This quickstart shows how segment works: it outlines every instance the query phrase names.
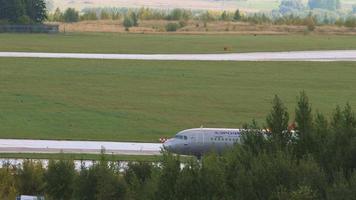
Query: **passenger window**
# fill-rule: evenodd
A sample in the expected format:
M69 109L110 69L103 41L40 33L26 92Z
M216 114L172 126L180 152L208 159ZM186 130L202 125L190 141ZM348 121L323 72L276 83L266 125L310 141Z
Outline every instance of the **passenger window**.
M184 136L184 140L187 140L187 136Z

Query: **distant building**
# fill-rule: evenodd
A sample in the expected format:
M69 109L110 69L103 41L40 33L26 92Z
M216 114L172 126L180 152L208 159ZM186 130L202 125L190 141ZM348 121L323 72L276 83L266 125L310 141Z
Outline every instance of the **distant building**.
M59 31L59 25L49 25L41 24L38 24L34 25L0 25L0 33L6 32L7 33L11 32L16 33L58 33Z

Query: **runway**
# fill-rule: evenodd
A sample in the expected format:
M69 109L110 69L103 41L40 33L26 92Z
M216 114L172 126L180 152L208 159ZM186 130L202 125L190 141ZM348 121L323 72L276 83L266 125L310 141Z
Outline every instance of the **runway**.
M77 53L41 53L19 52L0 52L0 57L9 58L55 58L78 59L100 59L123 60L134 60L185 61L316 61L320 62L339 61L356 61L356 50L335 50L331 51L302 51L280 52L267 52L245 53L210 54L99 54ZM47 140L24 140L0 139L0 153L77 153L98 154L103 147L108 154L137 155L156 155L160 154L162 144L158 143L140 143L118 142L90 141L69 141Z
M158 143L142 143L120 142L89 141L70 141L48 140L26 140L4 139L0 139L0 153L62 153L73 153L78 154L82 153L85 154L99 154L104 147L106 154L134 155L159 155L161 150L162 144Z
M103 54L81 53L43 53L21 52L0 52L0 57L11 58L56 58L79 59L99 59L122 60L148 60L171 61L312 61L319 62L342 61L356 61L356 50L331 50L329 51L301 51L279 52L266 52L244 53L235 53L213 54Z

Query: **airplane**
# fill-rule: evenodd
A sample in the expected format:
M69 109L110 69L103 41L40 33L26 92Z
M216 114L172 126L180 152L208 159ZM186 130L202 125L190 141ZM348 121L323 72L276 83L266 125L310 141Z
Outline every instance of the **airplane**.
M256 131L262 134L266 139L271 133L269 129L256 130L248 129L239 129L217 128L194 128L181 131L174 136L176 137L166 140L163 144L163 148L172 153L183 155L191 155L195 156L199 158L205 154L211 152L215 152L221 154L225 150L231 147L237 143L242 143L243 138L242 135L247 132L252 131ZM299 138L297 132L294 128L288 128L288 130L284 130L291 134L291 139L296 140Z
M213 128L194 128L181 131L176 134L174 138L169 139L163 143L163 148L170 152L177 154L186 155L191 155L195 156L199 158L203 155L209 152L215 152L220 154L226 149L233 146L235 143L239 143L241 139L241 133L245 130L241 129Z

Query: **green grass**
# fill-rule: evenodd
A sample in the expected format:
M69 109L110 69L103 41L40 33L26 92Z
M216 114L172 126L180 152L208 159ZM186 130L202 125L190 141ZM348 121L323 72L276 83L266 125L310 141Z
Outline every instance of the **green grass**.
M93 154L67 154L35 153L0 153L0 158L5 159L58 159L79 160L99 160L101 159L101 155ZM143 156L121 155L107 155L106 158L107 160L116 161L144 161L155 162L160 161L162 156Z
M347 102L356 107L356 63L350 62L317 63L307 62L182 62L132 61L49 59L10 59L0 58L0 138L65 139L157 142L160 136L172 136L179 130L195 127L238 127L254 118L262 123L270 108L274 94L279 94L285 102L290 111L294 110L297 94L304 89L310 97L313 107L322 112L329 114L336 105L343 105Z
M59 34L55 35L35 34L0 34L0 51L14 51L37 52L76 52L99 53L195 53L224 53L224 47L231 47L232 52L278 51L303 50L321 50L344 49L356 49L356 37L352 36L345 36L307 35L309 36L299 35L269 36L267 35L256 36L248 35L167 35L131 34L109 34L111 33L81 34L77 33L75 34Z

